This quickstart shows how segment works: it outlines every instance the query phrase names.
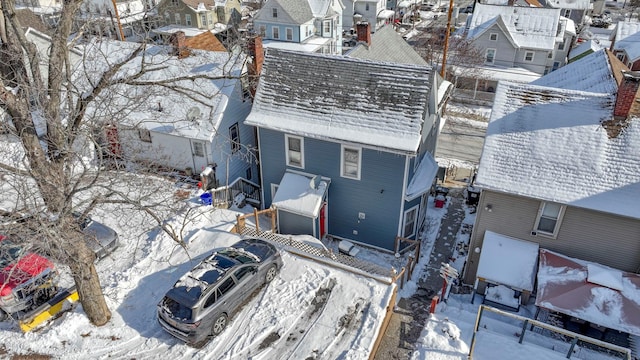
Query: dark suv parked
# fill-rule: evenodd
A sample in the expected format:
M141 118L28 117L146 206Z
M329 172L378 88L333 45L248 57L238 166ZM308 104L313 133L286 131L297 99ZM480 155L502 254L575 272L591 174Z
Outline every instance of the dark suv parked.
M273 280L282 266L280 254L274 246L261 239L244 239L227 248L217 249L190 271L181 277L165 295L157 306L159 324L173 336L195 347L201 347L207 343L210 336L219 335L225 328L229 319L259 288Z

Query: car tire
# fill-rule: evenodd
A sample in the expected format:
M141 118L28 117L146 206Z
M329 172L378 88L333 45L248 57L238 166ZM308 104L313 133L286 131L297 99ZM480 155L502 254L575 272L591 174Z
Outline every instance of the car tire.
M267 270L265 276L265 283L269 283L277 276L278 272L277 266L275 265L271 265Z
M223 332L226 327L228 320L228 318L226 314L221 314L221 315L217 317L212 326L212 328L211 332L213 336L216 336Z

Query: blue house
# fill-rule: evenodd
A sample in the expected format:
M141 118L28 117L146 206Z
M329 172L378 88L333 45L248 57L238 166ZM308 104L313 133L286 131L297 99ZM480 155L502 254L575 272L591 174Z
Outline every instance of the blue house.
M263 37L264 48L276 48L308 52L315 52L331 54L342 54L342 15L344 6L340 0L269 0L255 16L253 22L254 31Z
M443 81L430 67L407 64L395 64L337 56L268 49L265 58L252 110L244 123L257 127L263 206L278 208L279 233L310 234L322 239L325 235L392 250L397 236L415 239L424 221L428 196L438 167L433 158L443 105L446 101L451 84Z

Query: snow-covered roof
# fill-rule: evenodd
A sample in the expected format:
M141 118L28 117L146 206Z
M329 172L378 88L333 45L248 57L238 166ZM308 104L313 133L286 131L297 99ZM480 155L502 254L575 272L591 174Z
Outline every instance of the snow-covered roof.
M424 66L375 62L346 57L268 49L265 59L252 110L245 122L250 125L313 138L334 141L341 141L365 145L375 148L414 154L417 150L421 141L421 131L431 89L431 68Z
M302 43L276 40L268 40L270 39L263 40L263 49L272 48L284 50L305 52L312 53L316 52L334 39L317 36L313 36Z
M211 141L221 120L230 96L242 96L237 86L242 70L242 56L231 52L218 52L190 50L190 55L181 59L172 54L172 48L168 46L150 46L120 69L120 73L117 77L134 74L140 67L143 61L146 68L144 75L136 79L137 85L116 84L111 86L92 102L88 111L94 120L108 123L114 118L113 109L126 109L126 113L119 110L118 118L125 124L142 127L152 131ZM107 66L109 67L133 53L141 44L104 40L99 42L92 42L87 45L85 59L78 65L76 86L85 86L88 77L95 83ZM164 86L148 85L149 82L170 80L182 77L182 80L172 81ZM190 109L192 117L187 116ZM185 96L184 91L190 92Z
M390 24L381 28L371 35L371 44L367 46L366 44L360 43L345 55L356 58L405 64L428 65L421 55L416 52L413 47L406 42L395 30Z
M636 62L640 57L640 32L637 32L628 36L627 36L620 40L616 40L615 45L615 50L623 50L625 51L630 62Z
M487 281L508 286L518 290L532 291L534 287L535 276L537 266L539 245L535 243L513 238L492 232L487 230L485 232L476 276Z
M275 23L283 23L302 24L312 20L314 16L309 1L291 0L270 0L270 2L262 7L254 17L254 21L261 21ZM278 13L278 17L273 17L272 10L273 8L277 8L279 6L285 14Z
M613 45L613 50L617 49L617 43L622 40L631 35L640 32L640 23L633 21L635 22L624 21L620 21L616 26L614 31L611 35L611 40L615 39L615 43Z
M605 327L640 336L640 275L622 271L591 262L573 258L545 249L540 249L540 254L536 302L537 306L579 318Z
M562 67L530 83L533 85L545 86L558 88L610 94L616 93L618 88L616 80L613 74L613 69L610 62L619 60L603 49L592 53L576 61Z
M601 44L599 40L595 39L590 39L577 44L577 45L571 49L568 58L571 63L574 59L579 58L588 54L599 50L607 48Z
M546 2L548 6L559 9L583 10L587 10L590 9L590 0L547 0Z
M283 210L308 217L315 218L319 215L319 211L322 205L323 199L328 186L328 182L324 180L312 178L297 174L286 172L280 182L272 203L279 210Z
M497 89L475 185L487 189L640 219L640 208L637 201L640 190L640 118L633 114L625 129L619 134L610 138L601 122L613 119L615 95L501 82Z
M490 5L480 3L476 3L469 26L467 38L471 39L475 39L490 28L494 24L502 22L517 47L523 48L540 49L554 49L560 14L560 9L529 7L521 7Z
M430 190L439 167L437 163L430 153L426 152L420 163L407 187L405 196L407 201L414 199Z

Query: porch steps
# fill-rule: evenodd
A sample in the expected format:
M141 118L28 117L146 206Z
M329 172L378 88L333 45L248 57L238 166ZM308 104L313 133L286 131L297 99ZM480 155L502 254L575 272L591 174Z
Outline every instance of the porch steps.
M256 231L254 228L246 227L242 229L242 235L259 238L287 247L287 250L302 256L313 257L314 259L334 266L339 264L348 267L344 269L351 271L356 270L360 273L378 278L381 280L390 282L393 275L391 267L386 268L368 261L317 247L298 241L296 241L289 237L268 231Z

